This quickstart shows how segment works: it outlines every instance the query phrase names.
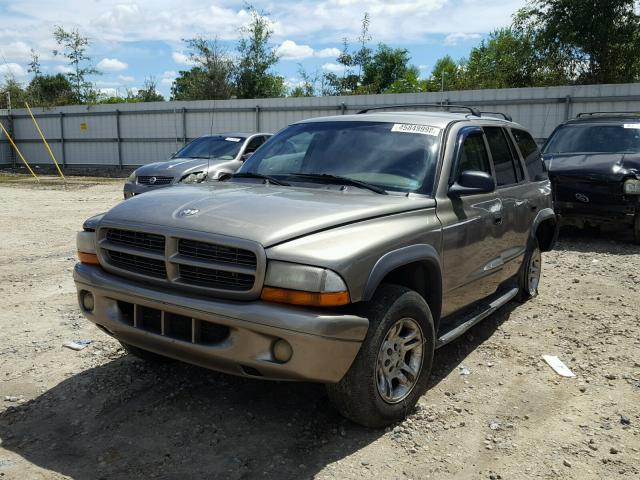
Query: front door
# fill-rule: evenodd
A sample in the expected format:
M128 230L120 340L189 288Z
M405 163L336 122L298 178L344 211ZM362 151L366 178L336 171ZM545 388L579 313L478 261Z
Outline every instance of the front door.
M503 211L502 202L498 191L489 193L471 194L452 197L438 205L438 216L443 225L443 243L444 299L443 317L495 292L500 281L499 272L502 266L499 246L495 240L503 221ZM484 134L479 127L471 127L462 133L458 143L457 160L452 182L461 172L469 170L483 171L493 175Z

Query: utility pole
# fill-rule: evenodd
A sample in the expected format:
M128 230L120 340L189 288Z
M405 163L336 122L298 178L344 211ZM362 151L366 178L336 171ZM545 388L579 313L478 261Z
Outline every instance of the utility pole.
M12 138L14 137L13 124L12 112L11 97L10 90L6 90L7 104L7 118L8 124L7 129ZM12 167L15 171L16 165L16 159L14 149L9 148L9 154L11 159Z

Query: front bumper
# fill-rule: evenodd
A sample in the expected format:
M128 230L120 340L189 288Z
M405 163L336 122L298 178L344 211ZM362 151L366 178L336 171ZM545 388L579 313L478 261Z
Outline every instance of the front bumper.
M146 185L135 183L130 183L128 182L124 184L124 200L140 194L159 189L168 187L174 184L173 183L165 185L158 185L154 186L150 185Z
M91 313L81 306L85 316L107 333L118 339L143 349L207 368L236 375L281 380L301 380L334 383L340 380L351 366L368 329L368 319L353 315L261 302L240 302L189 296L173 291L150 288L108 273L96 266L77 264L73 272L79 299L87 291L93 295L95 305ZM125 313L130 304L138 312L161 311L161 329L149 332L139 320L134 321ZM174 337L164 323L176 318L187 319L194 325L193 336L188 333L189 340ZM212 343L200 343L195 332L198 322L215 325L219 330L229 332ZM291 359L284 363L276 361L272 352L273 344L281 338L291 345L293 352Z

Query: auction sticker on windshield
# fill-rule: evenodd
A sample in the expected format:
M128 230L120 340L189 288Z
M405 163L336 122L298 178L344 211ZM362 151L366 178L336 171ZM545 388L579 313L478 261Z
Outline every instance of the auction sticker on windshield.
M240 142L241 140L241 138L233 137L227 137L226 136L225 141L234 142Z
M393 132L410 133L414 133L432 136L438 136L441 129L434 127L425 125L411 124L394 124L391 130Z
M640 129L640 123L638 124L624 124L624 128L627 129Z

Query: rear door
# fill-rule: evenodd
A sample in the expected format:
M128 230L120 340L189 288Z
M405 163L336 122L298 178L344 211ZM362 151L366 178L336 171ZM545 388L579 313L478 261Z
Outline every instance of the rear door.
M531 185L526 178L523 166L509 132L500 126L484 126L484 130L490 150L497 184L498 195L501 201L503 211L502 222L498 225L496 243L500 251L500 256L503 263L500 279L505 280L516 274L524 257L531 221L531 211L528 197L531 189Z
M448 198L438 204L438 215L443 225L443 248L444 290L443 315L448 315L492 294L496 289L499 282L499 272L501 265L500 250L496 242L496 232L502 219L502 204L498 191L489 193L471 194ZM477 170L492 174L487 145L481 127L466 127L460 132L457 142L453 171L449 183L455 182L461 172L468 170Z

